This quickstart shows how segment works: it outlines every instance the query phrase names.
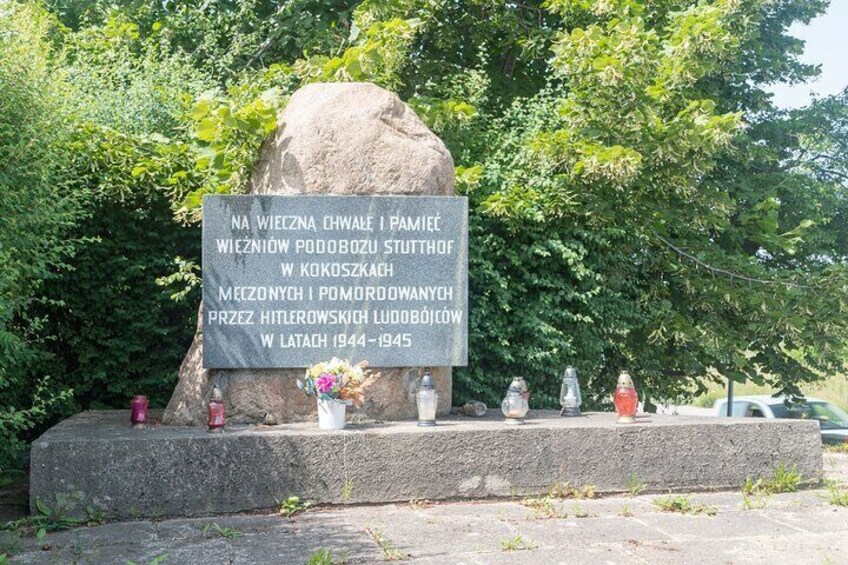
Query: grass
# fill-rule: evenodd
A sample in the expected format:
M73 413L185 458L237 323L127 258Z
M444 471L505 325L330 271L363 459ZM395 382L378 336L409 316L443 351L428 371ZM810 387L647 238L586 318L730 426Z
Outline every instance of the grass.
M150 561L148 565L164 565L165 561L169 554L163 554L156 557ZM127 565L141 565L133 561L126 561Z
M781 462L770 477L754 479L749 476L742 484L741 488L743 495L751 496L756 495L760 496L766 495L795 492L802 481L802 477L795 467L790 468Z
M372 528L366 528L366 531L373 541L376 543L380 550L384 561L402 561L410 558L412 556L409 553L403 552L397 549L392 542L385 537L381 530Z
M586 518L591 516L589 512L584 511L579 504L575 502L573 506L573 512L575 518Z
M844 375L835 375L824 380L802 387L802 392L807 395L823 399L848 411L848 377ZM692 403L697 406L711 408L716 400L727 397L726 385L722 383L711 383L707 385L708 392L695 398ZM734 396L761 395L774 395L777 391L771 387L747 383L734 383Z
M353 478L346 478L343 485L341 493L341 498L343 502L349 501L353 493L354 489L354 482Z
M801 474L797 472L797 467L793 466L790 470L785 464L781 463L774 472L772 476L767 483L768 489L773 493L782 493L795 492L802 480Z
M591 484L576 488L571 486L569 482L558 482L552 484L548 490L548 497L558 499L574 498L575 499L593 499L597 497L596 486Z
M847 489L836 484L832 484L828 486L830 494L829 497L829 504L838 506L848 507L848 489Z
M500 546L502 551L512 551L533 550L537 547L536 543L531 540L522 538L520 534L516 534L514 538L508 538L500 541Z
M534 514L534 519L551 519L556 518L563 519L568 518L568 514L554 504L553 499L549 497L540 497L538 498L527 498L522 501L522 504L532 509Z
M647 485L639 480L635 473L631 473L631 474L627 481L626 485L631 496L636 496L642 492L647 486Z
M279 507L279 514L286 517L293 517L298 514L307 510L310 506L310 502L302 501L298 496L292 496L281 502L278 501Z
M717 508L713 506L709 506L700 504L692 504L688 496L684 496L680 495L676 496L668 495L669 496L654 500L653 504L663 511L676 513L697 515L702 514L709 516L713 516L717 514Z
M221 537L230 540L232 540L242 536L243 534L237 530L229 527L222 527L216 523L206 524L203 530L204 535L210 536L210 532L214 536Z
M88 506L85 510L86 518L78 518L71 516L82 501L82 493L56 493L52 499L36 499L35 504L37 513L34 515L0 524L0 531L11 531L41 539L49 532L59 531L81 526L95 526L103 523L106 514L101 510Z
M337 557L329 549L321 548L309 556L305 564L306 565L343 565L348 563L349 557L347 550L342 550Z
M761 493L765 491L764 479L754 479L751 477L747 477L741 486L741 490L743 494L748 496Z
M743 500L742 505L743 509L748 510L763 509L767 505L768 495L764 495L758 494L749 495L743 492Z

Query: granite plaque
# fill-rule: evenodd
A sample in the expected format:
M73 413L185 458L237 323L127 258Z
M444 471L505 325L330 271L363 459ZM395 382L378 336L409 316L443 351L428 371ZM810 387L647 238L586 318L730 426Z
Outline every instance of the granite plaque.
M305 367L335 356L357 362L366 359L371 366L464 366L467 362L467 267L468 205L465 197L413 196L368 196L260 195L214 196L203 197L203 365L208 368L266 368Z

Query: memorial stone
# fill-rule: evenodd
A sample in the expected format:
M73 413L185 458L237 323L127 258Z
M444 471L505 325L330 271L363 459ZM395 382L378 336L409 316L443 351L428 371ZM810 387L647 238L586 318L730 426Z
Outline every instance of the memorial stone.
M314 83L296 91L279 117L277 130L264 143L247 192L251 195L358 195L454 196L454 171L452 158L444 145L397 96L371 83ZM204 306L200 306L196 336L180 368L179 381L162 419L169 425L204 425L207 398L215 384L223 391L230 423L260 423L268 412L280 423L315 418L315 399L307 398L296 387L295 381L304 371L286 362L264 360L255 362L243 359L239 369L212 353L207 362L227 367L207 367L203 365L205 332L215 335L217 328L205 325ZM416 417L415 394L424 366L415 364L415 358L386 356L376 363L371 360L371 367L382 375L366 392L366 403L353 413L353 419L400 419ZM430 366L439 396L439 413L446 416L451 405L452 364L463 365L465 334L451 334L461 343L445 346L444 365ZM421 269L420 277L432 286L449 286L454 289L453 301L466 300L464 287L453 281L440 281ZM412 333L393 325L376 336ZM463 324L445 324L454 332ZM452 305L447 310L462 310L463 306ZM292 363L307 364L303 356ZM464 246L464 240L456 240L457 249ZM310 363L323 360L309 355ZM448 226L456 231L457 223Z
M467 199L459 197L359 196L206 196L203 205L203 293L205 336L203 365L208 368L251 368L306 367L332 357L367 362L379 366L461 366L467 363Z

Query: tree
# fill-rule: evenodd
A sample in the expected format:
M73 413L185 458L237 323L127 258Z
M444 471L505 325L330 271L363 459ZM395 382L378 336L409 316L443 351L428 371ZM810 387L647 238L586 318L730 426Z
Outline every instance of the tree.
M46 320L31 310L37 303L51 300L41 294L44 283L65 268L78 243L68 238L68 229L81 215L78 198L67 190L69 180L62 173L62 145L70 134L68 109L63 98L64 75L49 64L51 19L41 10L23 7L0 15L0 235L0 411L0 470L15 459L22 445L21 436L44 420L52 409L69 395L68 391L51 385L51 375L29 370L43 358L40 343L45 338L41 330Z
M352 9L348 36L334 55L315 54L242 75L240 94L253 85L278 86L280 94L311 80L372 80L398 91L445 139L457 160L459 178L475 206L472 237L472 366L458 375L460 398L476 393L493 401L512 372L533 374L542 404L554 403L557 369L572 361L590 378L592 399L600 402L609 392L617 372L626 368L637 374L648 398L663 398L702 387L704 380L726 378L770 383L789 394L800 394L799 385L839 369L844 358L845 251L833 238L842 228L845 187L838 176L821 177L823 156L815 167L808 159L814 136L838 148L833 118L843 107L838 99L789 115L776 110L761 87L776 80L803 80L817 71L795 59L801 44L785 34L793 21L807 21L825 9L825 2L716 0L712 2L550 0L543 4L514 5L482 1L439 3L367 1ZM200 111L196 137L207 180L187 191L180 212L191 219L203 193L242 189L260 135ZM232 113L250 111L250 102L224 97L215 103ZM227 140L248 148L240 165L227 160L233 149ZM828 151L827 162L841 162L838 151Z
M483 210L514 221L560 227L567 222L626 251L627 259L610 255L611 265L596 257L578 264L596 274L598 299L612 292L618 302L600 316L590 314L573 327L579 333L601 330L594 355L574 355L593 378L592 392L608 393L618 370L628 369L638 374L648 398L667 397L721 377L768 383L789 394L800 394L800 385L840 369L844 358L845 247L823 244L844 229L844 177L809 174L809 136L835 130L825 115L834 117L845 111L838 100L787 116L773 109L760 89L748 85L741 96L732 86L783 77L801 78L813 71L795 62L791 51L777 55L771 46L790 43L782 34L789 21L810 19L823 5L786 2L767 7L764 3L718 2L686 6L660 2L548 2L558 14L593 24L565 29L554 43L553 81L551 89L525 103L543 107L549 122L529 129L525 139L502 159L498 151L483 158L484 170L507 171L481 184ZM842 159L838 151L826 151L818 163ZM547 305L539 304L535 312L544 317ZM572 266L562 263L563 273L575 272ZM501 286L515 287L510 279Z

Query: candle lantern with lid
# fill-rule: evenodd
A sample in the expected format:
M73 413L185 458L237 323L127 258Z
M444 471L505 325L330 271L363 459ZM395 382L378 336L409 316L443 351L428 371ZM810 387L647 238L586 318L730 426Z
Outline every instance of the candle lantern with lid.
M581 416L580 408L582 400L576 368L568 367L564 372L561 385L560 398L560 402L562 407L561 416Z
M524 424L526 416L529 410L529 392L525 381L523 377L519 376L513 379L509 387L501 406L504 415L508 424Z
M632 378L628 372L624 371L619 375L614 394L614 404L618 414L617 423L622 424L634 423L638 400L638 396Z
M422 378L416 397L418 412L418 426L429 427L436 425L436 417L438 397L433 381L431 373L427 370Z

